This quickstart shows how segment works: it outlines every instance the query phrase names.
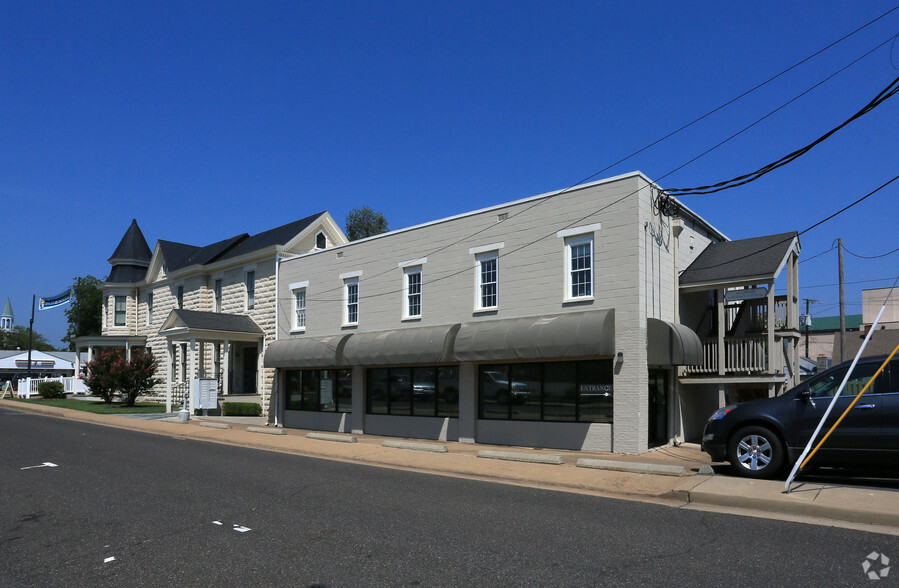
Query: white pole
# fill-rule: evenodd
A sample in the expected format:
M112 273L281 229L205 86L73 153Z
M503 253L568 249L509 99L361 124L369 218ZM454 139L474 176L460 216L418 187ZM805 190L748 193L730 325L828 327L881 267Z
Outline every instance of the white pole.
M828 417L836 401L839 397L847 382L850 377L868 342L872 336L880 319L886 308L887 303L896 284L895 283L886 297L884 303L850 366L837 391L833 397L820 421L802 453L795 463L785 483L785 491L790 492L791 488L791 484L799 469L809 452L825 421Z

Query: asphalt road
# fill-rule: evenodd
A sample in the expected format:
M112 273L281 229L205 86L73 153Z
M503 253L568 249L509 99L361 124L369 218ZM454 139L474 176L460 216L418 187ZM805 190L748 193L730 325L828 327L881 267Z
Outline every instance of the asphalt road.
M347 586L692 585L860 585L868 582L862 564L872 551L899 559L899 537L690 510L349 464L146 434L2 410L0 414L0 583L4 586L209 586ZM899 585L898 569L876 585ZM879 558L868 567L876 572L884 567Z

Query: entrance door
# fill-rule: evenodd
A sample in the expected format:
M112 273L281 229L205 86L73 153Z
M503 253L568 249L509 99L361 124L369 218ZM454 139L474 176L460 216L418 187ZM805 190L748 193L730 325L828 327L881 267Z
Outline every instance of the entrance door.
M668 370L649 370L648 401L648 447L656 447L668 443L670 439L668 428Z
M242 352L243 358L243 389L241 393L246 394L257 394L257 389L256 385L257 379L258 349L254 347L245 347Z

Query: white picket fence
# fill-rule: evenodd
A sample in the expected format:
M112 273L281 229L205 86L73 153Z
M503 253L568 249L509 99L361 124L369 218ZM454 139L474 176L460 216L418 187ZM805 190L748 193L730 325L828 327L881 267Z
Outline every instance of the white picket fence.
M85 395L89 392L82 380L73 376L74 377L38 378L26 378L18 380L16 396L20 398L29 398L33 395L38 395L38 385L42 382L62 382L66 394Z

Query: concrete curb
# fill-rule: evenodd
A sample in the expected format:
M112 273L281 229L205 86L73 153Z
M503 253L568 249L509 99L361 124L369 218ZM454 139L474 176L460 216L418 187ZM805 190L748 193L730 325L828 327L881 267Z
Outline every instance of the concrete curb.
M477 456L478 458L482 458L534 463L539 463L555 465L562 465L565 463L563 457L559 455L549 455L486 450L479 450Z
M359 440L354 436L336 435L321 433L308 433L305 437L309 439L347 443L355 443Z
M445 445L441 445L409 442L384 440L381 445L384 447L395 448L430 452L441 453L447 453L448 449Z
M210 422L197 422L200 426L219 429L233 429L232 425L226 423Z
M608 460L584 458L579 458L576 464L579 467L637 473L666 475L677 476L687 476L687 469L683 466L679 466L647 463L627 462L612 460Z
M249 426L245 429L249 432L259 433L273 435L285 435L286 431L282 428L269 428L261 427Z

